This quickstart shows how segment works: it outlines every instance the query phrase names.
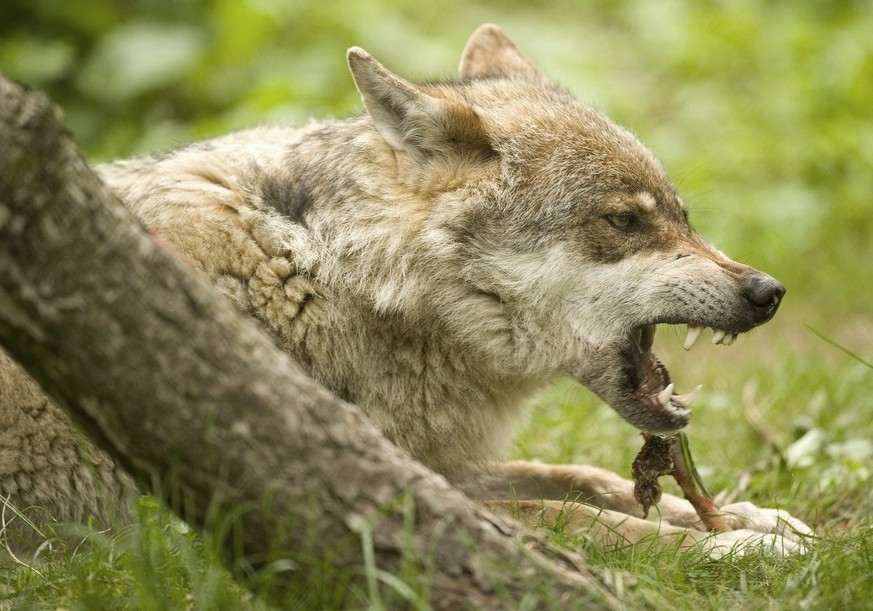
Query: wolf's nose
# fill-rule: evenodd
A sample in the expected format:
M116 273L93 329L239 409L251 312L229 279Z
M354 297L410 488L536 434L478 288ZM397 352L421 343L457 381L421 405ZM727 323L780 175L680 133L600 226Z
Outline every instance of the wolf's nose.
M767 274L759 273L749 273L743 280L743 289L748 299L755 309L755 319L758 324L768 321L775 313L786 291L785 286Z

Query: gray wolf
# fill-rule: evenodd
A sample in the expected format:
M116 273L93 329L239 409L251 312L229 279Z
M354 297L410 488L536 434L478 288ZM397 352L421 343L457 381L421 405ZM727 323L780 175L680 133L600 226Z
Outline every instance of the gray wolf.
M772 277L731 260L703 240L689 225L687 209L661 165L633 135L556 86L495 26L485 25L473 34L462 56L458 80L416 85L394 74L360 48L351 48L347 60L367 112L350 118L313 123L301 128L260 127L201 142L159 156L116 162L97 169L105 181L149 229L210 280L236 306L253 317L320 382L343 399L357 404L390 440L491 507L533 521L569 508L573 523L605 541L636 540L656 532L672 543L705 545L711 552L751 540L788 552L805 527L785 513L742 504L724 508L738 530L708 538L687 501L666 495L656 520L643 520L625 479L594 467L498 461L533 394L556 377L568 375L593 391L636 428L649 433L673 433L686 425L696 390L680 395L652 349L657 324L687 325L689 349L704 328L713 328L715 341L727 344L774 316L786 289ZM105 510L67 484L40 495L8 483L16 465L5 464L0 489L21 504L46 506L55 518L76 520ZM124 489L124 477L106 466L100 470L110 491ZM48 459L55 473L85 459L82 451L62 466Z

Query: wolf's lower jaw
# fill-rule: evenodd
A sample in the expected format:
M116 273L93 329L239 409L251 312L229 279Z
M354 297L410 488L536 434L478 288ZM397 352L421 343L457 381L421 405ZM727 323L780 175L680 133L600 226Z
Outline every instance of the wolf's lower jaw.
M687 422L691 412L689 408L701 393L702 386L698 385L690 392L683 394L674 394L674 385L670 380L669 372L651 350L655 333L655 325L644 325L634 330L633 336L639 351L638 369L639 383L636 393L639 399L645 404L656 419L674 423L682 423L676 429L682 428ZM689 350L696 344L704 327L688 324L686 337L683 344L684 350ZM714 329L712 344L719 344L729 346L733 344L739 334ZM665 431L648 431L662 433Z

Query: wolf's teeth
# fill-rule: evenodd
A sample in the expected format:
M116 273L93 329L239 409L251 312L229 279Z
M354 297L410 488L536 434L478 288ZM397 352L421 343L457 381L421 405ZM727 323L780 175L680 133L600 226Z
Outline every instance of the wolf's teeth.
M701 334L703 328L699 326L692 325L688 325L686 337L683 346L686 351L690 350L694 346Z
M671 383L658 394L658 402L664 407L668 406L673 395L674 385L675 384Z
M736 340L738 336L737 334L734 334L728 333L722 343L723 345L727 346L731 346Z
M714 330L714 333L711 342L714 345L721 344L728 333L722 330Z
M677 403L686 408L690 406L696 399L700 394L702 389L702 385L698 385L691 391L683 395L676 395L672 397L672 400Z

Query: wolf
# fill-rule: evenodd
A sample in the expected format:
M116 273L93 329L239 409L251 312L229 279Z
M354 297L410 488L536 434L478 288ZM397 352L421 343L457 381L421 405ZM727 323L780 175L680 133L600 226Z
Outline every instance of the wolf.
M785 512L742 503L722 508L734 531L709 536L687 500L664 494L656 517L646 520L632 493L633 483L614 473L590 466L498 461L535 393L560 376L569 376L598 395L632 426L648 434L671 435L687 425L699 387L681 395L652 349L657 324L687 325L686 348L691 349L705 328L713 329L713 342L725 344L774 317L786 290L780 282L719 252L690 228L687 208L659 162L631 133L577 100L542 74L498 27L488 24L475 31L463 52L457 79L418 85L394 74L361 48L349 49L348 63L366 112L344 119L313 122L301 128L259 127L197 143L157 156L114 162L96 170L140 221L191 266L203 272L228 300L252 317L317 380L341 398L360 407L389 440L493 509L535 523L569 514L572 526L604 543L633 542L657 533L668 545L702 545L711 554L752 542L785 553L798 548L808 528ZM1 366L9 380L2 408L8 422L2 436L27 450L0 456L0 491L20 506L40 506L57 520L103 519L133 485L98 449L78 441L64 418L5 356Z

